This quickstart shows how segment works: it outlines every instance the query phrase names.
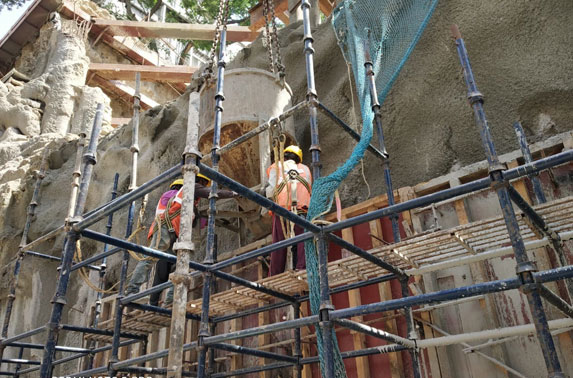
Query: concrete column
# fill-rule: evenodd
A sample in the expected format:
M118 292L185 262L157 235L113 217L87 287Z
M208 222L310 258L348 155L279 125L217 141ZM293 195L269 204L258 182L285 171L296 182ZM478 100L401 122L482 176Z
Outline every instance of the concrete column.
M319 6L319 0L310 0L310 6L311 4L310 13L310 23L312 28L313 28L320 24L321 18L321 14Z
M300 5L300 0L288 0L289 20L290 24L291 23L303 20L302 19L302 11Z

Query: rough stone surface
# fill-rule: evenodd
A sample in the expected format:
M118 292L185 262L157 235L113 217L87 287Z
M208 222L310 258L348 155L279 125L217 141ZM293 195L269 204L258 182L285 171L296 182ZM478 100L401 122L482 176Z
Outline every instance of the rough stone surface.
M465 98L465 89L449 27L452 22L458 23L466 40L479 88L483 92L495 142L500 154L517 148L511 124L518 119L522 121L531 140L538 140L572 128L573 77L569 72L573 55L573 3L567 0L498 2L489 0L469 5L461 0L441 1L418 46L405 66L383 106L383 118L396 188L422 182L484 158L478 134ZM103 95L93 88L86 89L79 78L86 61L79 52L84 47L62 35L55 38L44 29L35 45L24 52L18 69L34 79L25 85L0 84L0 278L0 298L6 298L16 254L34 184L33 170L37 169L43 149L50 148L49 171L43 183L39 207L28 237L32 240L60 226L65 218L75 155L77 136L65 132L80 132L92 117L93 99ZM151 109L141 115L139 140L141 152L138 175L140 184L178 163L184 148L189 92L174 101ZM356 127L359 122L358 107L354 110L347 67L338 49L330 24L325 24L314 30L317 89L321 100L342 118ZM46 323L51 309L49 300L54 294L57 263L25 258L19 284L11 335ZM114 173L120 172L119 193L126 193L129 185L131 130L130 126L113 130L101 140L86 209L90 210L107 201L111 193ZM283 58L287 69L287 80L294 92L293 103L302 101L306 94L301 23L294 23L280 31ZM321 114L319 124L324 173L331 172L348 157L354 142ZM63 322L84 325L95 296L78 277L70 282ZM365 200L369 194L359 168L341 186L341 195L345 205ZM243 50L229 66L267 68L267 56L259 38L251 47ZM367 154L363 168L372 196L385 192L379 162ZM308 114L303 111L296 115L297 137L306 152L309 146ZM39 252L60 256L63 240L61 235L36 247ZM107 288L118 282L120 254L108 260ZM56 47L54 41L63 49L69 47L75 63L61 62L47 52ZM126 209L115 214L113 236L125 237ZM150 225L154 206L162 188L150 194L144 225ZM102 250L102 245L84 239L81 246L84 257ZM60 344L81 346L79 335L62 334ZM237 237L220 237L220 252L238 243ZM76 364L68 364L55 372L59 374L76 370ZM69 86L56 85L56 80L70 74ZM42 351L32 351L27 357L40 360ZM97 231L104 232L105 220L92 227ZM56 89L63 102L52 104ZM44 343L44 336L35 336L30 342ZM42 115L53 114L54 120L46 123ZM61 69L50 69L51 64L62 65ZM311 161L307 152L304 161ZM202 259L199 251L195 258Z

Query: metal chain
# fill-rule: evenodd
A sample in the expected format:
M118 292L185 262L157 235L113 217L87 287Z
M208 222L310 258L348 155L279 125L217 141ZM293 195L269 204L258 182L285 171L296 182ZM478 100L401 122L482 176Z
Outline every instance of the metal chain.
M275 73L275 68L273 56L274 56L273 51L273 42L271 34L269 27L269 0L263 0L263 14L265 21L265 28L266 46L268 54L270 69L272 73ZM274 17L274 8L272 11Z
M269 6L271 11L271 23L273 28L271 38L274 42L275 61L274 65L276 66L280 78L283 79L285 76L285 67L282 63L282 59L280 51L280 43L278 37L274 4L274 0L267 0Z
M209 63L206 69L206 74L207 78L211 78L215 70L215 55L217 46L220 38L221 24L226 31L227 27L227 22L229 14L229 0L220 0L218 13L216 18L215 29L215 34L212 46L209 55Z

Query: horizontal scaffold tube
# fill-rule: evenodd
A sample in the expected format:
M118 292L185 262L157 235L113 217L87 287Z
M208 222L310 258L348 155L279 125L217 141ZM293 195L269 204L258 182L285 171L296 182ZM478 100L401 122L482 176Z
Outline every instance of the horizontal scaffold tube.
M236 376L265 371L290 367L297 364L295 363L281 362L283 363L277 363L258 366L231 371L218 373L211 375L211 378L218 378ZM342 352L341 355L343 359L347 359L379 354L403 351L407 349L406 347L394 344L368 348L356 351L352 351ZM309 357L301 359L299 363L302 365L319 363L319 358L317 357Z
M139 187L117 198L88 215L85 215L84 218L73 226L74 231L81 231L103 219L112 213L128 205L132 202L140 198L154 190L170 180L181 175L181 165L178 164L151 180L145 183Z
M361 137L359 134L343 121L333 112L320 102L318 102L318 109L323 113L329 117L337 124L354 139L357 141L360 141ZM368 151L381 160L386 161L388 157L375 147L369 144L368 148L367 146Z
M515 335L525 335L535 333L534 324L521 325L499 329L482 331L465 334L448 336L430 339L426 339L417 341L417 348L425 348L457 344L462 342L505 337ZM383 353L395 352L407 349L406 346L391 344L356 351L344 352L342 354L343 358L351 358ZM168 350L161 351L127 360L114 364L114 369L121 370L126 367L161 358L167 356ZM296 363L282 363L272 364L259 367L236 370L231 372L223 373L216 373L211 377L223 377L239 375L291 366ZM285 327L280 323L262 327L258 327L259 330L266 328L268 332L290 328L301 327L318 322L318 316L312 316L307 318L299 319L303 322L288 321L289 325ZM573 319L568 318L549 321L549 325L550 329L559 329L573 326ZM318 357L310 357L300 360L300 364L308 364L318 362ZM95 369L78 373L71 376L79 376L89 374L95 374L106 371L104 367L104 370L99 371ZM554 278L553 274L559 274L558 269L542 273L548 273L544 276ZM184 345L184 350L189 350L197 346L196 342ZM257 333L240 337L244 337L261 334ZM218 336L213 336L206 339L213 339ZM309 324L308 320L313 320ZM280 327L271 327L276 325Z
M277 125L281 122L294 115L295 112L303 109L308 106L308 101L305 100L290 108L278 116L270 119L264 123L251 130L232 141L222 147L218 149L218 154L222 155L237 147L237 146L265 131L275 124ZM203 161L211 161L211 155L203 157Z
M31 251L25 251L25 254L30 256L37 257L47 260L61 262L61 258L37 252ZM91 270L100 271L102 267L90 265L88 262L88 264L84 264L81 266L86 266L87 268ZM77 265L76 263L74 266Z
M381 312L396 310L406 307L410 307L446 301L454 299L466 298L483 294L499 292L519 288L522 284L518 277L482 283L442 291L379 302L352 308L335 310L331 312L331 319L341 319ZM274 332L280 330L295 328L316 323L318 315L307 317L233 332L209 337L205 339L205 343L215 343ZM534 279L539 283L561 280L573 276L573 265L534 273Z
M35 349L40 350L44 349L44 345L42 344L26 343L15 342L5 345L8 347L22 348L29 349ZM92 351L90 349L75 347L60 346L56 346L56 351L61 352L84 353L88 353Z
M2 340L0 342L1 345L6 345L18 340L38 334L43 332L46 330L46 326L42 326L35 329L28 331L22 333Z
M146 311L154 312L171 316L172 312L171 310L156 306L136 303L131 302L131 303L124 304L128 307L135 309ZM200 316L195 314L187 313L186 316L187 319L198 320L200 320Z
M78 359L85 356L89 354L94 354L111 350L112 346L110 345L105 346L93 349L70 356L65 357L57 360L52 364L55 366L61 364ZM22 370L19 373L22 375L36 371L40 369L40 367L33 367L28 369ZM141 342L137 340L129 340L127 341L120 342L120 346L127 346L136 343ZM56 347L56 350L58 350L60 347Z
M114 254L123 250L124 249L118 248L114 248L109 250L93 256L75 264L72 266L71 271L73 271L100 260L110 256Z
M366 280L360 281L345 285L339 286L330 290L331 295L380 283L389 281L399 277L394 274L386 274ZM232 314L225 315L213 318L213 322L217 323L263 312L273 309L279 308L293 304L289 302L278 302L272 304L259 307ZM295 297L299 303L301 303L309 300L309 296L307 295Z
M250 355L263 358L273 359L279 361L285 361L287 362L296 363L297 359L296 357L288 356L256 349L244 347L239 345L230 344L222 343L216 343L208 345L213 348L241 354Z
M372 211L368 213L344 220L324 227L324 232L332 232L337 231L363 223L403 212L462 195L487 188L492 184L491 179L488 177L451 188L386 207L382 209ZM573 150L568 150L558 154L523 165L509 170L503 171L503 176L505 180L511 180L547 169L573 160Z
M176 256L143 246L90 230L84 230L80 232L85 237L136 252L151 257L165 260L176 264ZM289 301L293 302L297 301L292 296L270 289L258 283L254 282L220 271L213 271L213 274L219 278L224 279L228 281L263 293L269 295ZM202 272L210 271L208 267L199 263L191 261L189 264L190 268Z
M114 332L110 330L97 329L93 328L75 326L71 325L63 324L59 327L63 330L75 332L79 332L83 333L99 335L112 336L114 335ZM148 338L145 336L125 332L121 332L120 335L121 337L139 340L145 340Z
M373 327L350 320L346 319L338 319L334 321L339 325L346 328L363 333L367 335L371 336L388 341L410 348L416 348L416 343L412 340L396 335L387 332Z
M317 233L321 232L321 227L316 225L286 209L280 206L274 202L259 194L254 192L245 186L211 168L199 163L200 169L203 174L213 180L235 191L246 198L268 209L274 213L304 228L308 231ZM353 253L397 274L403 275L403 272L399 269L377 257L372 255L356 246L345 241L341 238L335 235L328 235L330 240ZM211 270L219 268L211 267Z

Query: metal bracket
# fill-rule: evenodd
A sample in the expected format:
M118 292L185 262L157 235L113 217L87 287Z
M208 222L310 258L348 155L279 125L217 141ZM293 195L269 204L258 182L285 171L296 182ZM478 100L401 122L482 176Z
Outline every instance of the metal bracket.
M470 104L470 105L474 106L473 105L478 102L482 103L484 102L482 93L478 91L474 91L476 92L472 92L468 93L467 97Z
M189 251L191 252L195 250L194 243L190 242L178 241L176 242L175 242L173 246L173 250L177 251L184 250Z
M196 175L198 174L200 170L198 166L196 164L192 163L187 163L189 164L184 164L182 167L182 174L184 174L186 172L192 172Z
M526 261L524 262L518 263L516 267L516 273L519 275L523 273L530 272L537 272L538 270L537 266L535 261Z
M173 282L174 286L175 285L182 283L186 285L184 286L191 287L192 280L190 276L191 275L174 272L169 275L169 280Z
M203 157L202 153L200 151L193 147L186 147L185 151L183 152L182 157L184 158L189 155L195 156L197 159L201 160Z

